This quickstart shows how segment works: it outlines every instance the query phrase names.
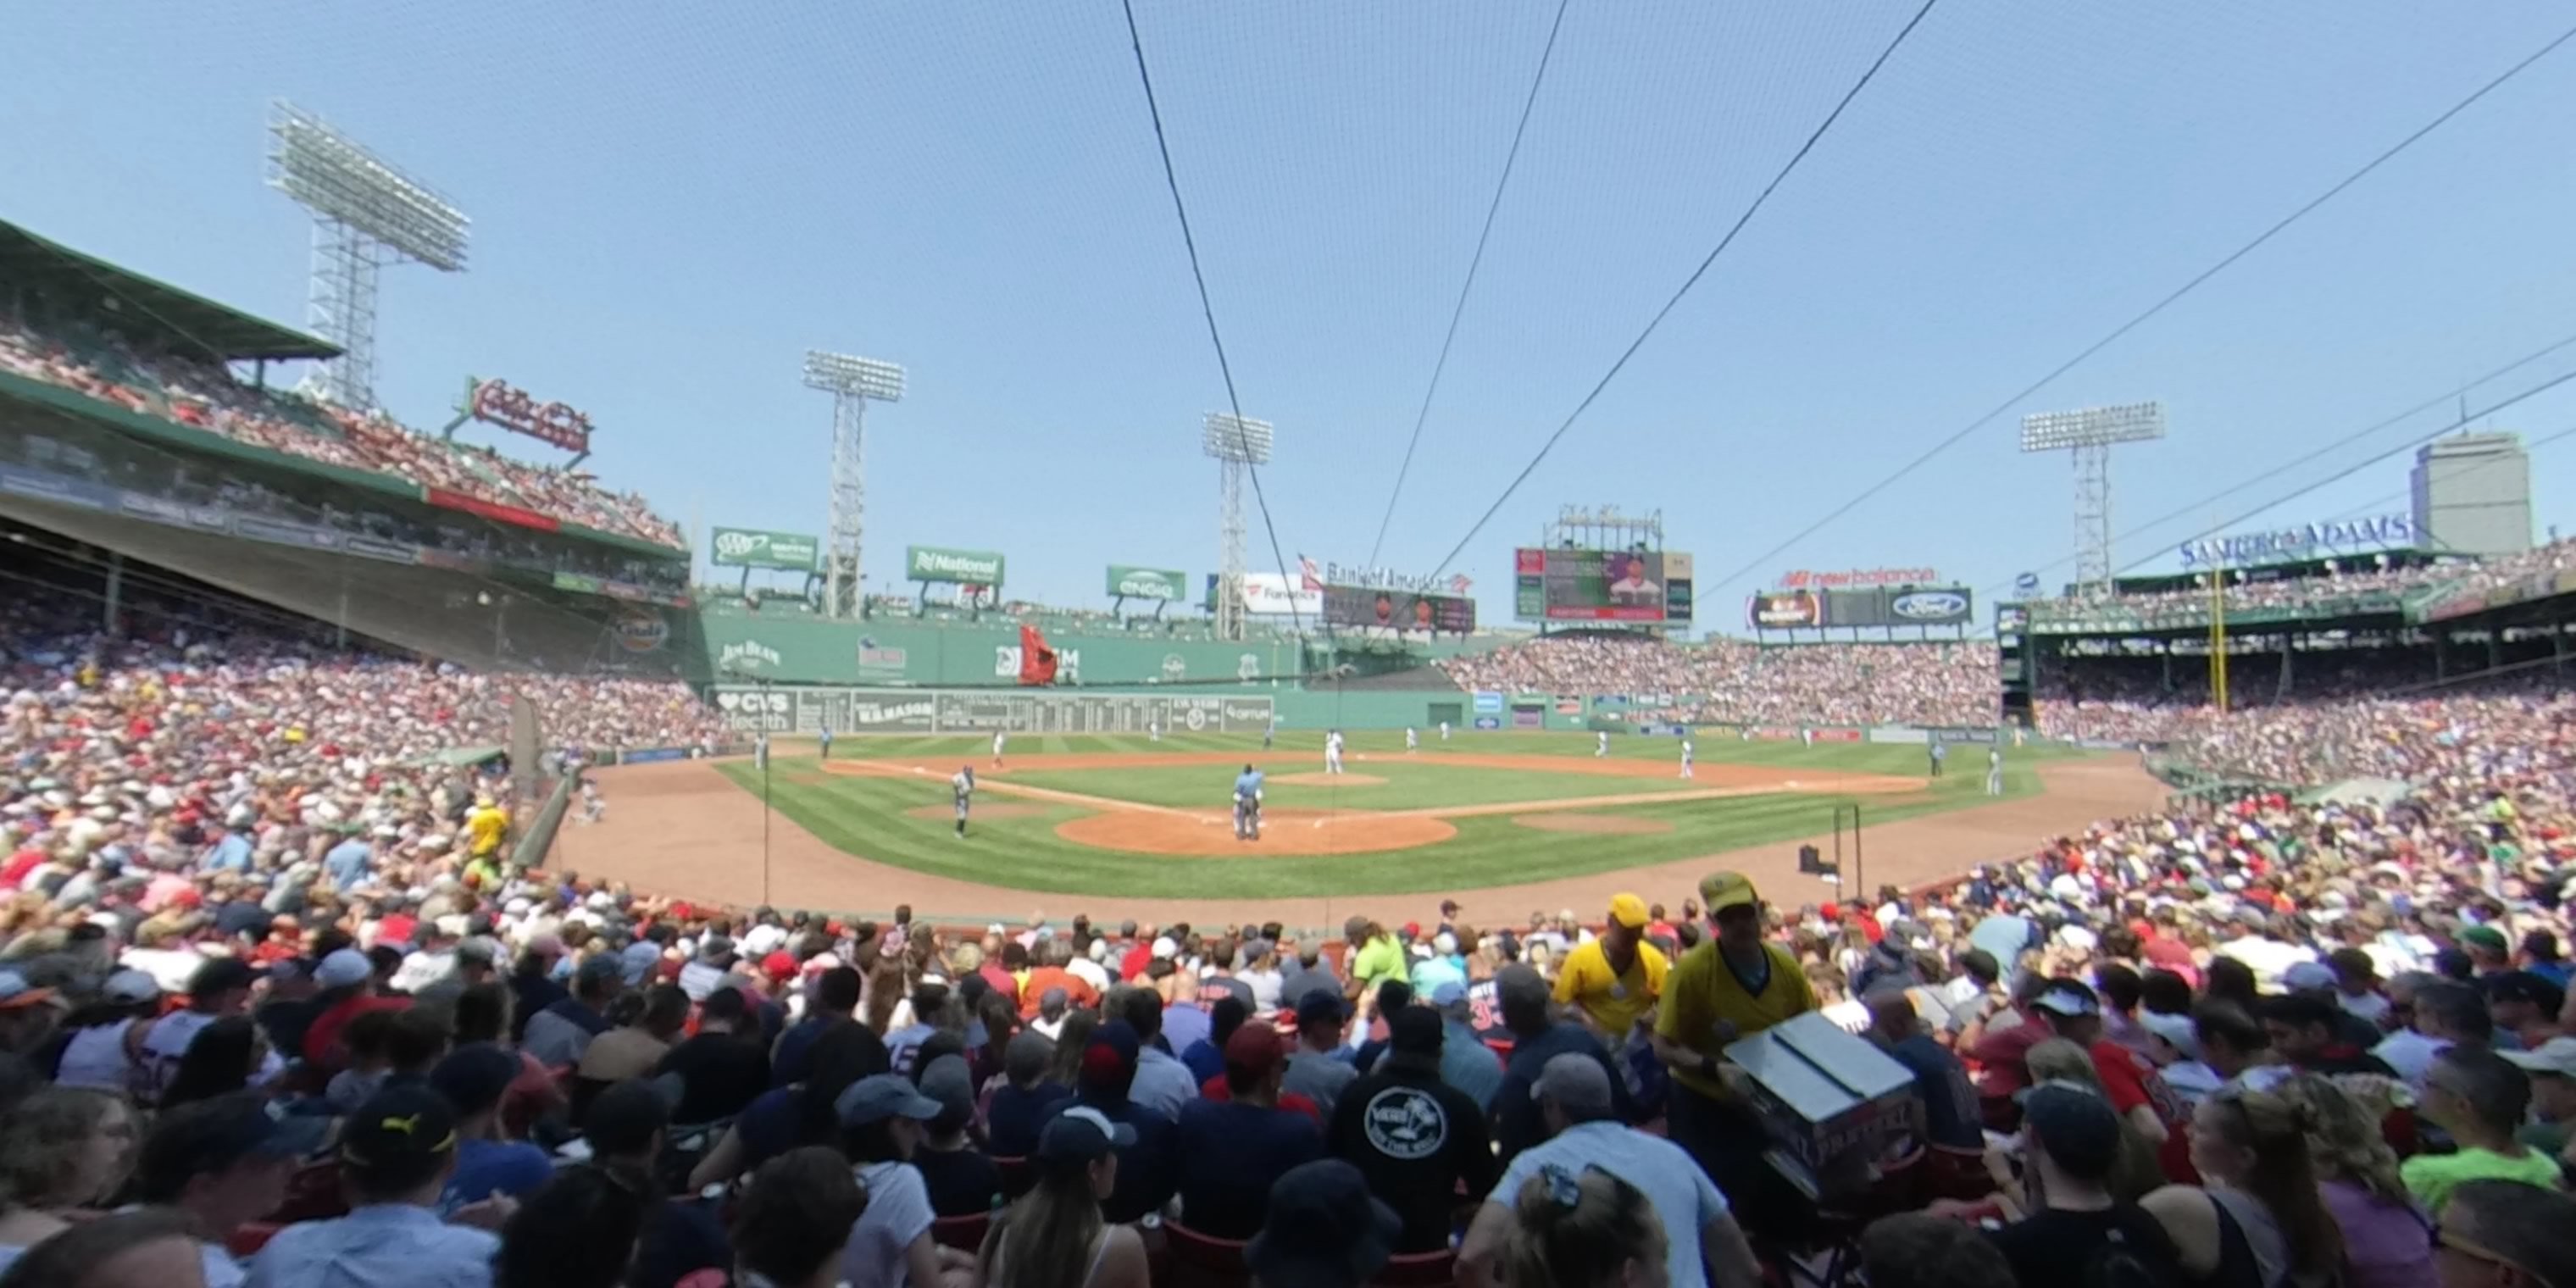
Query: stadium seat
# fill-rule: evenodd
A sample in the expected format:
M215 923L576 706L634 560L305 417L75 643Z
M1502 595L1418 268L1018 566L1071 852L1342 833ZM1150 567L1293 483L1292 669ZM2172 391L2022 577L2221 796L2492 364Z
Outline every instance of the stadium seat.
M226 1249L236 1260L245 1260L257 1254L283 1226L273 1222L250 1222L235 1228L227 1237L225 1243Z
M1983 1151L1950 1146L1932 1145L1927 1147L1923 1177L1923 1198L1927 1200L1950 1199L1970 1202L1984 1200L1995 1192L1995 1183L1985 1164Z
M1433 1252L1394 1255L1369 1282L1382 1288L1448 1288L1456 1280L1456 1254L1454 1249L1444 1248Z
M340 1164L335 1158L307 1164L289 1178L285 1196L277 1210L269 1214L269 1220L281 1224L332 1218L346 1214L348 1208Z
M1220 1239L1191 1230L1168 1220L1162 1227L1168 1238L1170 1272L1169 1282L1160 1288L1244 1288L1251 1283L1251 1274L1244 1260L1247 1241Z
M991 1225L992 1218L990 1212L935 1218L930 1231L936 1244L973 1254L978 1251Z
M1029 1159L1025 1156L992 1158L999 1172L1002 1194L1005 1199L1015 1199L1029 1191L1035 1184L1035 1175Z

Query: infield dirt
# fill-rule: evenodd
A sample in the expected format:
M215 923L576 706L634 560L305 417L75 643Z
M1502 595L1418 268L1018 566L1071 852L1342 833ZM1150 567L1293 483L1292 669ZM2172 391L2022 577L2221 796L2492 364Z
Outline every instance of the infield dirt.
M565 826L551 861L556 865L680 897L745 907L762 901L759 803L702 760L596 770L611 804L604 824ZM1016 920L1034 909L1048 909L1059 920L1083 908L1153 921L1192 920L1205 924L1274 918L1295 926L1322 927L1354 913L1401 918L1421 915L1439 896L1427 893L1230 900L1042 894L878 863L834 847L780 815L772 823L770 899L776 905L881 912L905 902L945 917ZM2025 856L2046 839L2156 807L2167 791L2127 756L2040 763L2044 794L1876 825L1869 832L1869 880L1911 885L1957 874L1978 863ZM1533 909L1599 908L1614 891L1634 890L1671 902L1713 868L1737 869L1793 905L1821 887L1794 874L1800 844L1831 845L1830 834L1816 834L1704 856L1609 872L1454 891L1472 922L1515 925ZM1782 790L1782 770L1712 765L1701 770L1750 769ZM1797 770L1798 782L1827 786L1827 775ZM1550 762L1537 768L1557 768L1557 757L1498 757ZM1241 760L1230 753L1204 757L1205 764ZM1850 790L1849 777L1842 774L1828 790ZM1502 807L1515 815L1532 813L1522 804Z

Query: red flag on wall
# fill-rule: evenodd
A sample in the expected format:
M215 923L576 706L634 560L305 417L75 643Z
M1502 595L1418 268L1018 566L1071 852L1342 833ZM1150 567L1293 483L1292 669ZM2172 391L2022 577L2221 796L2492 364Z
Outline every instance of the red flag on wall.
M1026 686L1050 685L1055 682L1058 665L1057 654L1034 626L1024 623L1020 627L1022 655L1020 663L1019 684Z

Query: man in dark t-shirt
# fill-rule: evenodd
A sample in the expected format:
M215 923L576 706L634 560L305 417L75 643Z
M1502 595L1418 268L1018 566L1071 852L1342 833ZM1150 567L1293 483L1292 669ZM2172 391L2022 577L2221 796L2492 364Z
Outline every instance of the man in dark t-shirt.
M1409 1005L1390 1017L1389 1055L1378 1067L1355 1080L1338 1098L1327 1137L1332 1154L1358 1166L1374 1195L1396 1210L1404 1224L1395 1249L1406 1254L1447 1249L1456 1193L1477 1194L1491 1191L1501 1170L1493 1154L1482 1107L1474 1099L1441 1079L1441 1056L1446 1028L1437 1010Z
M1323 1131L1311 1115L1280 1107L1280 1086L1286 1052L1280 1034L1265 1024L1243 1024L1229 1035L1223 1055L1226 1100L1198 1099L1184 1103L1178 1122L1178 1193L1182 1206L1182 1221L1189 1229L1219 1238L1248 1239L1263 1227L1272 1185L1291 1168L1324 1156Z
M682 1082L682 1095L672 1112L674 1123L697 1125L733 1118L770 1086L769 1055L758 1039L756 1023L740 990L722 987L709 995L701 1012L699 1032L673 1047L654 1068L654 1075L677 1074Z
M2159 1222L2135 1204L2115 1202L2107 1184L2120 1150L2119 1116L2108 1101L2084 1088L2054 1082L2031 1090L2024 1104L2025 1166L2036 1173L2045 1206L2022 1221L1988 1233L2024 1288L2063 1283L2183 1283L2174 1246ZM2124 1276L2105 1273L2110 1262L2132 1260L2143 1273Z

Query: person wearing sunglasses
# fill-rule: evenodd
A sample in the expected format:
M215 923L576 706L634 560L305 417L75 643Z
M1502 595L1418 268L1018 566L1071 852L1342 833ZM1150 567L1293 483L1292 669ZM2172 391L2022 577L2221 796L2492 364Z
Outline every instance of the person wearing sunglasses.
M2492 1051L2471 1047L2455 1047L2442 1052L2426 1075L2420 1113L2448 1133L2458 1145L2456 1152L2444 1155L2420 1154L2405 1161L2400 1172L2411 1194L2438 1219L2454 1187L2473 1180L2503 1180L2559 1189L2562 1180L2556 1160L2521 1143L2515 1136L2525 1117L2530 1098L2530 1079L2522 1070Z
M2434 1259L2442 1288L2568 1288L2576 1283L2576 1239L2568 1233L2576 1227L2576 1200L2563 1193L2517 1182L2485 1180L2463 1183L2454 1192L2436 1224Z

